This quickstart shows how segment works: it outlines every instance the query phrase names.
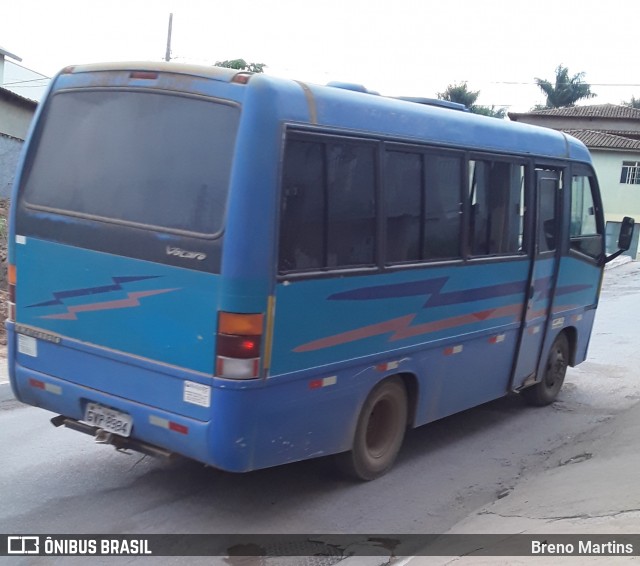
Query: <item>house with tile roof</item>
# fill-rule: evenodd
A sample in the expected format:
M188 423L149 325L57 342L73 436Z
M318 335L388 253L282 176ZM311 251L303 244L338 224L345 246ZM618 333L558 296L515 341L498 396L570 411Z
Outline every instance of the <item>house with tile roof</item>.
M582 141L590 150L600 186L607 225L607 252L615 251L620 222L624 216L633 216L640 224L640 109L611 104L597 105L538 110L525 113L508 113L510 120L547 127L562 131ZM635 258L638 253L638 239L640 229L636 228L633 245L628 254Z

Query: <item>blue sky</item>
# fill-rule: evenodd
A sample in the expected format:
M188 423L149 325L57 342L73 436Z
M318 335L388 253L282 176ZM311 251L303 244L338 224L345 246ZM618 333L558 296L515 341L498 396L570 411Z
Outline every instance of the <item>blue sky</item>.
M640 73L635 61L640 3L636 0L501 0L470 1L394 0L324 0L318 3L305 0L81 0L0 0L0 46L22 57L25 66L49 75L69 64L116 60L161 60L165 55L168 15L173 12L172 54L176 61L212 64L217 60L239 58L268 64L267 73L318 83L340 80L354 82L388 95L435 96L453 82L467 81L471 89L481 91L479 103L524 111L545 99L534 83L534 77L553 79L555 66L565 64L573 74L583 70L598 96L589 103L619 102L640 96Z

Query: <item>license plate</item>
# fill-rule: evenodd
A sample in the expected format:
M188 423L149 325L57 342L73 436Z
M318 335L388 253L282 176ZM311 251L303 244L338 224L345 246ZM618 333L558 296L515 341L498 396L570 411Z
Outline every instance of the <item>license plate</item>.
M126 437L130 435L133 423L132 417L125 413L112 409L93 403L88 403L86 407L84 420L89 424L100 428L111 433Z

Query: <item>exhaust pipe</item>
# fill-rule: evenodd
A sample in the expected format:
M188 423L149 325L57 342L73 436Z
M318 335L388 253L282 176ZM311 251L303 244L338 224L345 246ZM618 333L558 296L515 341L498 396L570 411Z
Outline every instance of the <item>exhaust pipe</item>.
M49 421L56 427L64 426L71 429L94 437L96 443L101 444L108 444L113 446L120 451L130 449L146 455L167 459L172 459L178 456L176 453L140 440L116 435L97 427L92 426L62 415L58 415Z

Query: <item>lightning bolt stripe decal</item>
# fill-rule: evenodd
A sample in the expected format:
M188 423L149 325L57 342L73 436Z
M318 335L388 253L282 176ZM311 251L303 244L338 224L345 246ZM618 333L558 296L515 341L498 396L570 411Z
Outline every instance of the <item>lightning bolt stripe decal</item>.
M410 338L491 319L510 318L512 322L520 322L522 318L523 305L519 302L507 305L410 326L417 314L411 314L325 337L298 346L292 350L297 353L309 352L386 334L391 334L388 341L394 341ZM441 292L449 278L443 277L426 280L404 283L359 288L330 295L327 300L338 301L362 301L399 298L430 295L422 307L425 309L506 297L514 295L523 295L525 291L526 281L518 281L460 291ZM534 281L535 300L540 301L546 299L551 288L551 277L545 277ZM592 285L569 285L556 288L556 295L566 295L589 289ZM546 315L546 309L527 313L526 321ZM566 306L557 306L556 309L566 310Z
M339 345L371 337L392 333L388 341L395 341L418 336L455 327L491 319L507 317L513 317L513 322L520 321L522 307L519 303L506 306L448 318L436 321L410 326L416 315L412 314L367 326L310 342L297 347L292 351L302 353Z
M103 310L109 310L129 308L140 306L139 299L151 296L171 292L179 289L160 289L158 290L152 290L127 293L127 298L123 299L102 302L71 306L67 307L67 312L39 317L45 319L77 320L77 313L84 312L91 312Z
M55 299L27 306L27 308L40 307L59 305L64 305L63 300L66 299L107 293L111 292L124 290L123 284L127 283L157 278L161 276L127 276L123 277L112 277L113 285L107 285L96 287L54 292L52 294Z

